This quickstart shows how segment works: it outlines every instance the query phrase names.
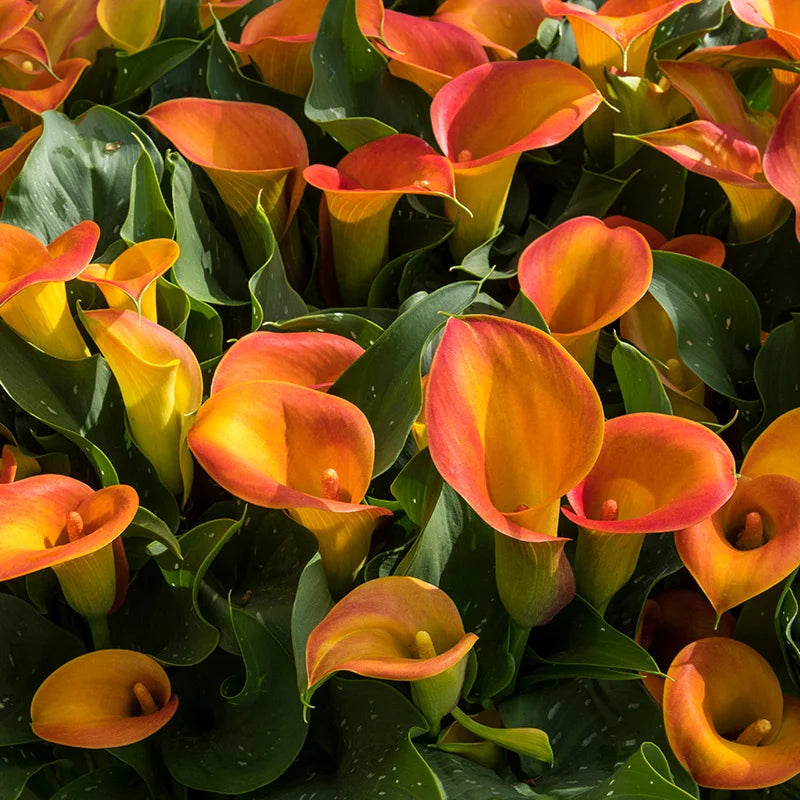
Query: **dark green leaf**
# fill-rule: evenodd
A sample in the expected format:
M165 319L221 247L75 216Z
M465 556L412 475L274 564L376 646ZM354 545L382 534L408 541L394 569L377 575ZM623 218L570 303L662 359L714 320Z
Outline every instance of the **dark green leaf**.
M702 2L681 8L659 25L656 31L651 48L658 60L678 58L688 47L698 41L704 33L718 28L722 23L725 16L727 0L702 0Z
M121 764L92 771L72 781L57 792L50 800L86 800L86 798L114 798L114 800L150 800L152 796L148 788L136 775L133 771Z
M632 345L618 339L612 354L612 363L622 393L626 413L647 412L655 412L665 414L672 414L672 408L656 369L650 360Z
M133 520L124 532L124 538L133 537L143 538L157 544L155 555L168 550L178 558L182 558L180 545L167 524L145 508L139 507Z
M45 748L40 745L13 746L0 749L0 762L2 766L0 770L0 796L6 800L17 800L24 797L25 787L31 777L54 761L49 752L49 748Z
M383 328L377 324L354 313L330 311L299 316L281 323L264 323L264 327L285 331L303 331L316 330L344 336L353 340L366 349L372 346L383 332Z
M604 174L596 173L582 168L580 179L568 200L566 206L554 220L549 221L553 227L569 219L584 215L589 215L601 218L607 215L609 209L622 192L630 178L628 175L620 179Z
M202 46L203 42L185 38L175 38L158 42L145 50L130 54L117 52L117 70L113 94L115 106L135 97L147 90L154 82L191 57Z
M128 214L120 229L120 236L128 245L148 239L161 238L172 239L176 225L163 197L153 162L145 147L141 144L141 152L134 167L130 188L130 201Z

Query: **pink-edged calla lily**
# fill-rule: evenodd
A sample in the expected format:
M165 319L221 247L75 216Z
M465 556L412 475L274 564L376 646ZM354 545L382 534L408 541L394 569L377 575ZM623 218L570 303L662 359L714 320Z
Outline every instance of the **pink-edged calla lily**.
M652 252L646 240L638 231L628 227L610 228L596 217L584 216L568 220L532 242L519 257L518 278L521 290L535 305L543 317L553 336L581 365L589 376L593 376L595 356L600 330L617 319L634 305L646 292L652 276Z
M204 169L213 182L230 213L249 263L253 270L260 268L266 259L261 224L256 218L256 206L259 199L277 240L284 236L293 218L305 186L302 173L308 162L308 150L301 130L291 118L280 110L262 104L186 97L166 101L150 109L144 115L186 158ZM249 142L246 147L240 146L243 141Z
M687 645L699 639L717 636L733 637L736 624L735 616L727 613L719 617L702 593L686 589L671 589L648 598L644 605L634 638L653 658L665 675L676 655ZM643 683L658 704L662 704L665 678L658 675L642 674Z
M319 213L326 218L320 229L329 231L330 241L322 243L332 259L342 301L349 306L365 303L372 281L388 259L390 218L397 203L404 194L435 195L453 199L454 193L453 169L448 159L438 154L420 138L403 133L378 139L355 149L341 160L335 168L317 164L305 168L304 175L306 182L324 191L324 200Z
M36 127L40 122L41 114L45 111L59 108L75 86L82 73L91 63L85 58L71 58L55 64L50 72L43 69L34 72L4 64L2 73L5 86L0 89L0 97L10 120L25 130ZM13 70L13 75L9 75L9 70Z
M800 519L797 514L800 498L800 408L777 417L754 442L741 465L739 482L733 496L721 509L707 519L676 533L675 542L681 559L719 615L772 587L800 566Z
M354 589L337 603L309 636L306 647L307 699L325 679L339 671L348 671L367 677L411 682L412 696L436 732L442 717L456 705L460 697L467 664L466 658L478 638L474 633L466 633L457 607L444 591L426 582L408 576L389 576L371 580Z
M138 496L132 487L124 485L110 486L96 491L82 482L66 476L46 474L28 477L11 483L0 484L0 580L7 580L52 567L68 603L80 614L90 619L103 616L121 604L127 590L128 570L120 536L132 521L138 507Z
M716 416L705 407L705 385L682 360L678 351L676 334L670 318L654 297L648 292L628 311L620 319L620 331L623 337L634 344L652 359L676 415L702 422L716 422ZM636 228L648 241L652 249L683 254L722 267L726 253L725 245L714 237L698 234L688 234L669 240L652 227L625 217L611 217L604 220L609 227L630 226Z
M313 532L318 539L322 561L332 591L340 595L349 588L368 555L372 531L390 512L384 508L361 504L371 479L374 456L374 439L370 425L360 409L346 400L293 383L260 380L234 384L216 392L201 406L187 441L198 462L215 481L238 498L262 507L285 509L293 519Z
M30 710L33 732L40 738L53 743L77 748L96 749L122 747L145 739L167 724L177 709L178 699L172 692L167 674L155 660L139 652L117 649L103 649L80 656L64 664L46 678L33 697Z
M524 151L556 145L577 130L604 99L590 79L575 67L553 60L541 59L521 62L497 62L476 67L454 78L437 93L430 108L433 131L440 148L453 164L457 198L469 211L453 204L447 204L446 213L457 225L449 241L453 254L458 260L491 238L498 228L511 182L520 154Z
M762 238L776 228L785 217L788 209L785 199L767 182L762 158L775 125L775 117L768 112L754 112L745 106L731 75L723 70L702 62L662 61L659 65L674 87L690 101L699 119L673 128L639 135L634 138L660 151L691 171L717 180L731 204L731 234L738 242Z
M21 170L31 149L41 135L43 128L39 125L24 133L15 143L0 151L0 197L5 196L14 180Z
M94 252L100 233L98 226L93 221L84 221L71 228L46 246L30 233L12 225L0 223L0 319L27 341L53 356L65 359L78 359L89 356L89 352L71 315L67 300L65 282L74 278L86 267Z
M480 42L471 34L456 26L436 19L428 19L387 9L384 13L381 38L373 38L374 45L389 61L389 69L392 74L416 84L432 97L446 83L454 77L474 67L488 62L488 58Z
M192 485L193 465L186 441L186 435L202 398L202 376L197 358L187 344L172 332L130 310L102 309L80 313L82 322L107 361L120 388L134 443L152 464L160 480L175 494L186 500Z
M580 528L574 566L578 591L601 611L633 574L645 534L680 530L703 520L718 510L732 494L736 484L734 458L720 438L700 424L686 419L655 413L634 413L606 421L602 450L587 477L567 494L570 506L562 509L563 513Z
M156 282L159 277L165 274L178 258L180 251L178 244L170 239L151 239L136 243L127 249L110 264L93 263L88 266L79 277L83 280L98 285L110 308L135 310L153 322L157 322L156 289Z
M797 142L798 131L800 131L800 96L796 91L784 106L780 114L772 136L767 144L763 164L764 174L772 187L791 202L795 210L796 217L795 226L796 236L800 241L800 149Z
M116 0L99 0L96 9L97 19L101 28L108 36L115 47L130 53L136 53L149 47L156 38L159 31L166 0L127 0L121 3Z
M800 772L800 699L782 694L779 681L769 664L760 654L745 644L728 638L703 638L680 651L670 667L664 690L663 706L665 727L671 750L700 786L721 789L758 789L783 783Z
M471 33L498 60L512 60L516 58L517 51L535 38L540 24L547 17L540 0L445 0L437 9L433 18L455 25Z
M449 318L429 372L425 403L425 417L430 454L441 475L495 531L497 583L500 597L513 619L526 628L546 623L573 598L574 578L562 550L566 540L557 536L559 498L586 475L600 450L603 426L602 408L595 388L579 365L551 336L529 326L496 317ZM536 447L524 446L524 442L536 442Z
M210 393L213 394L232 385L255 380L283 381L319 390L326 391L351 364L363 354L363 347L345 337L318 331L280 333L264 331L256 331L245 336L234 344L224 355L215 370Z

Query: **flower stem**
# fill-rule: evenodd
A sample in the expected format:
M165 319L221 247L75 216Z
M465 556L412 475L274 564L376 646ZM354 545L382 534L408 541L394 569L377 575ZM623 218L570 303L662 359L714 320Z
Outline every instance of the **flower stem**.
M107 615L102 615L86 618L91 633L93 644L95 650L108 649L112 648L111 638Z

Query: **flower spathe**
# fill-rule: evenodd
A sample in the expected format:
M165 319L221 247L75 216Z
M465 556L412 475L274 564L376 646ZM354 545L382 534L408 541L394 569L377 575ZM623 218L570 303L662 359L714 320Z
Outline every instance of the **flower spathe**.
M306 647L307 698L326 679L338 671L347 671L368 677L412 682L412 695L435 729L441 718L458 702L466 668L466 657L478 638L474 633L466 633L458 610L446 593L429 583L408 576L389 576L371 580L354 589L336 604L309 636ZM429 697L434 686L438 691L438 697Z
M107 361L121 391L134 442L153 465L160 480L175 494L187 499L192 483L193 464L186 442L186 433L200 404L202 395L202 376L197 358L187 344L175 334L131 310L103 309L81 313L81 320Z
M129 53L136 53L148 47L155 39L159 30L166 0L131 0L121 3L116 0L99 0L96 9L97 20L103 30L113 42L114 46Z
M96 491L82 482L66 476L45 474L32 476L13 482L0 484L0 580L8 580L50 567L55 571L67 600L77 612L88 618L106 614L121 602L127 588L127 565L119 537L133 519L138 507L138 496L132 487L124 485L111 486Z
M764 174L772 187L791 202L796 212L795 229L798 240L800 240L800 149L797 144L798 131L800 127L800 96L796 91L784 106L779 116L772 136L767 144L763 161Z
M512 617L526 627L545 623L573 597L574 587L571 570L562 550L566 540L557 536L558 500L587 474L600 450L603 426L602 406L594 386L575 360L551 336L524 324L495 317L472 316L449 319L429 372L425 401L425 418L430 455L442 476L496 532L497 580L501 598ZM525 446L524 442L537 442L535 447Z
M678 654L670 667L664 691L663 709L666 732L671 747L676 756L701 786L722 789L755 789L776 785L788 780L800 772L800 700L782 693L779 681L766 660L754 650L741 642L721 637L702 639L689 645Z
M104 649L80 656L64 664L46 678L33 697L30 709L33 732L40 738L53 743L79 748L94 749L121 747L143 740L167 724L177 709L178 697L172 694L169 680L163 668L153 659L139 652L117 649Z
M554 60L542 59L522 62L497 62L475 67L450 81L435 95L430 111L433 131L440 148L453 165L457 198L470 211L449 205L446 210L457 226L449 241L453 255L460 259L493 236L500 222L512 176L521 153L527 150L551 146L562 141L582 125L603 100L592 81L578 69Z
M88 356L89 352L70 313L64 284L81 273L93 255L100 233L99 227L93 221L84 221L74 226L45 246L35 236L16 226L0 223L0 318L19 335L52 356L67 359L78 359Z
M594 370L595 355L600 329L618 318L632 307L646 292L652 276L652 254L649 246L642 234L630 227L611 228L596 217L581 216L562 223L534 241L519 255L518 278L522 292L535 304L553 335L591 376Z
M319 543L322 560L332 590L339 594L351 586L355 575L366 559L372 532L382 518L392 513L383 508L361 504L370 482L374 458L374 438L367 418L356 406L342 399L307 387L284 382L260 380L234 384L216 392L201 406L187 440L198 462L214 480L237 497L266 508L287 509L291 517L315 533Z

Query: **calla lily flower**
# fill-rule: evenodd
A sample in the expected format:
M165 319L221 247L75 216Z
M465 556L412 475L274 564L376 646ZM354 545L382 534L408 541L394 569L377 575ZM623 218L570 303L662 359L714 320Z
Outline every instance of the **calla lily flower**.
M93 254L100 234L98 226L93 221L84 221L71 228L46 246L31 234L12 225L0 223L0 318L19 335L52 356L65 359L78 359L88 356L89 352L72 318L67 301L65 282L74 278L85 268Z
M97 19L101 27L111 40L114 46L129 53L136 53L149 47L156 38L160 28L165 4L165 0L131 0L121 3L116 0L98 0L96 11Z
M202 398L202 376L197 359L187 344L172 332L129 310L103 309L80 313L83 323L108 363L121 391L133 439L136 445L152 464L160 480L174 493L187 499L192 485L192 461L186 442L186 434Z
M44 66L49 66L49 58L47 48L38 33L27 26L37 7L26 0L1 0L0 5L0 59L12 55L38 62Z
M729 613L718 616L708 601L700 592L684 589L672 589L654 595L645 602L634 640L647 650L665 674L676 655L687 645L699 639L717 636L733 637L737 619ZM665 678L651 674L642 674L643 683L658 704L662 705Z
M610 228L597 218L585 216L568 220L537 239L522 252L518 265L518 278L522 292L535 304L556 340L566 348L591 377L600 330L630 309L646 292L652 276L652 255L646 239L637 231L628 227Z
M756 113L745 107L732 77L724 70L699 62L662 61L659 65L674 87L690 101L700 119L670 129L638 135L636 139L655 148L691 171L717 180L730 201L732 234L740 241L759 239L775 229L786 215L787 207L784 199L765 179L762 157L775 124L775 117L767 112Z
M795 409L776 419L754 442L743 461L736 490L728 502L712 516L675 534L678 554L719 615L777 584L800 565L800 519L797 514L800 501L800 409Z
M0 197L5 196L13 182L21 170L31 149L41 135L43 127L39 125L26 132L12 145L0 152Z
M307 699L324 680L338 671L349 671L359 675L387 680L411 681L412 697L428 719L435 733L438 729L441 718L455 706L459 699L466 669L466 657L479 637L465 631L458 610L450 598L440 589L423 581L407 576L389 576L371 580L354 589L336 604L309 636L306 647Z
M600 451L603 423L602 407L595 388L579 365L551 336L531 327L502 318L474 316L449 319L429 372L425 403L425 416L430 454L441 475L469 504L481 518L495 529L496 572L500 597L513 619L526 628L545 623L573 598L574 580L563 550L566 539L557 537L558 500L587 474Z
M167 724L177 709L178 697L172 694L169 680L164 670L153 658L135 651L115 649L104 649L85 654L67 662L46 678L33 697L30 710L33 732L40 738L53 743L79 748L94 749L121 747L143 740Z
M512 60L516 58L517 51L535 38L540 24L547 17L540 0L446 0L437 9L433 18L457 26L470 33L499 60Z
M307 182L324 191L324 202L319 212L324 218L319 228L330 231L330 242L324 242L331 253L341 297L346 305L355 305L365 302L372 282L382 266L388 261L390 218L397 203L404 194L436 195L453 199L454 193L453 170L449 161L416 136L398 134L378 139L355 149L341 160L336 168L313 164L303 172Z
M210 393L213 394L232 385L255 380L283 381L323 391L327 390L349 366L363 354L363 347L345 337L318 331L281 333L264 331L256 331L245 336L234 344L223 356L215 371Z
M497 62L476 67L454 78L436 94L431 107L431 117L434 134L441 150L453 164L457 198L470 212L449 203L445 212L457 225L449 241L453 255L459 259L494 236L500 221L511 181L521 152L551 146L562 141L581 126L602 101L602 96L591 81L580 70L558 61L541 59L521 62Z
M38 474L42 471L36 458L26 455L16 446L3 444L0 454L0 484L8 483Z
M177 259L180 251L177 243L169 239L152 239L139 242L128 248L109 265L94 263L89 265L79 277L83 280L98 285L111 308L138 310L145 317L153 322L157 322L156 291L156 280L167 272Z
M204 169L214 183L230 213L249 263L254 270L262 266L266 259L261 224L254 219L259 198L277 239L284 236L295 213L305 186L301 171L309 164L307 146L299 127L289 116L275 108L261 104L197 98L180 98L164 102L150 109L144 115L186 158Z
M87 485L70 477L49 474L32 476L10 483L0 483L0 580L7 580L53 567L68 603L80 614L90 619L103 616L120 604L126 593L128 577L127 564L120 536L133 519L138 507L138 496L132 487L124 485L110 486L96 491Z
M98 23L97 14L98 0L37 0L37 14L29 20L29 27L41 36L52 59L56 61L71 57L83 57L93 61L98 50L111 42Z
M674 754L701 786L722 789L758 789L783 783L800 772L800 699L783 694L778 679L766 660L754 650L741 642L725 638L706 638L689 645L678 654L670 667L664 691L664 719L667 736Z
M368 420L356 406L340 398L299 385L284 382L260 380L234 384L216 392L203 404L189 433L189 446L200 464L215 481L235 496L261 507L286 509L291 517L314 533L318 540L323 565L332 591L341 594L351 586L368 553L372 532L383 517L391 514L387 509L361 504L370 483L374 457L374 439Z
M733 456L720 438L699 423L667 415L652 413L634 413L606 421L602 451L587 477L566 495L571 507L563 507L562 512L580 527L574 567L578 591L601 611L633 574L645 533L679 530L701 521L717 511L733 493L736 483Z
M800 129L800 96L795 92L784 106L780 114L773 134L766 147L763 165L764 174L772 187L784 197L788 199L794 207L796 214L795 230L798 240L800 240L800 149L797 144L797 136Z

